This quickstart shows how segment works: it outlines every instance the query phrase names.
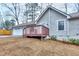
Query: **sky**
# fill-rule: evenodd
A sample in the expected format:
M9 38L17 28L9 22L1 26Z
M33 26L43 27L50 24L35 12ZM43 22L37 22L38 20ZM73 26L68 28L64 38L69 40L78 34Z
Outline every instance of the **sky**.
M24 3L20 3L21 7L21 13L19 19L20 19L19 22L21 23L25 21L23 20L26 20L25 16L23 14L25 11L25 5L24 7L25 4ZM68 8L67 12L69 13L73 13L78 11L76 9L74 3L68 3L67 7L68 5ZM4 15L6 14L6 10L8 13L10 12L9 9L7 9L7 8L0 5L0 10L1 14L2 14L4 19L10 19L12 17L5 17ZM54 3L51 5L58 9L65 12L65 8L64 3ZM43 9L45 9L48 4L47 2L47 4L43 3L44 4L40 4L38 5L42 5ZM11 7L10 3L9 6ZM1 20L0 19L0 21L1 21Z
M68 14L71 13L77 12L77 8L76 10L75 5L74 3L68 3L67 6L67 10L68 8L67 12ZM59 8L57 9L61 10L65 12L66 10L64 4L65 3L57 3L59 4L54 4L54 7Z

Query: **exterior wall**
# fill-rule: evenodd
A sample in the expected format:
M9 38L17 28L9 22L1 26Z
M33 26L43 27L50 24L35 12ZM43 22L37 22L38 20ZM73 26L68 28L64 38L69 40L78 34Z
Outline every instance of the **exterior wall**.
M73 38L76 38L74 37L79 38L79 19L75 19L73 20L69 20L69 36Z
M47 11L43 16L43 18L42 16L37 24L39 25L43 25L47 27L48 28L49 28L48 23L49 25L49 11Z
M23 34L23 29L19 28L21 29L13 29L12 37L13 36L22 36Z
M46 26L47 23L48 25L47 26L49 29L49 34L50 36L55 35L58 37L64 37L68 35L68 22L67 17L51 9L50 9L47 11L46 12L40 19L38 23L39 24ZM65 30L61 31L57 30L57 21L60 20L64 20L65 22Z
M50 36L55 35L58 37L66 37L68 34L68 22L67 17L55 11L50 9L50 26L49 33L50 31ZM58 26L57 22L59 21L64 21L64 30L58 30Z

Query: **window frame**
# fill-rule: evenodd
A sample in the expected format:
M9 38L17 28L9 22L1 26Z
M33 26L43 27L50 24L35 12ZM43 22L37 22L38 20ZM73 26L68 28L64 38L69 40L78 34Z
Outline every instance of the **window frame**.
M65 29L65 21L63 20L57 20L57 31L64 31ZM59 22L60 22L63 21L64 23L64 30L59 30Z

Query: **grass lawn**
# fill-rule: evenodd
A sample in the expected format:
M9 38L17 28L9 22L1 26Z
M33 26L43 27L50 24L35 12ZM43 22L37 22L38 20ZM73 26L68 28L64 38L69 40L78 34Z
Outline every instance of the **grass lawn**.
M19 37L21 38L4 38L0 39L0 55L7 55L12 56L10 55L15 56L25 56L23 55L28 56L54 56L54 55L59 56L63 56L66 55L64 56L70 55L68 56L75 55L79 55L79 46L69 44L63 43L56 41L51 40L41 41L37 39L31 38L23 38Z

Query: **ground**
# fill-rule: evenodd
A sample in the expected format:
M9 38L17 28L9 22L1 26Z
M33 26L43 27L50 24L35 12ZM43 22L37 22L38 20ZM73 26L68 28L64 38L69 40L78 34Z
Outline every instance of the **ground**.
M3 56L7 55L12 56L56 56L54 55L59 56L65 56L63 55L67 56L68 54L68 56L75 55L79 55L79 46L68 44L56 41L50 40L42 41L38 39L32 38L26 38L19 37L15 38L0 38L0 55Z

